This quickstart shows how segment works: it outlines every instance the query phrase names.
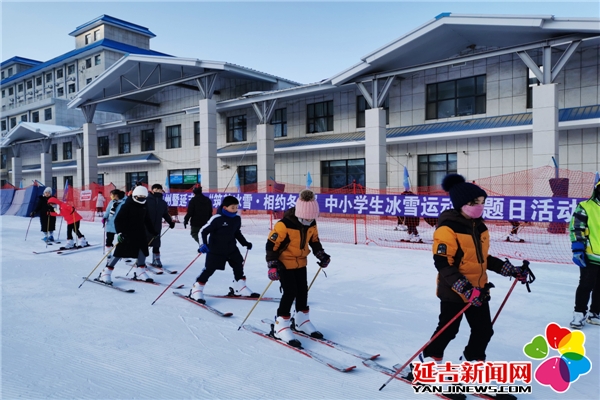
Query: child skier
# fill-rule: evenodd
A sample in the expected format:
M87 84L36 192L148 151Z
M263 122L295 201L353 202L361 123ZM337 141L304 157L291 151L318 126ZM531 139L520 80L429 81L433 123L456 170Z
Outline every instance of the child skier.
M106 251L110 251L113 246L113 241L115 236L117 232L116 231L114 222L115 218L124 202L125 193L119 189L115 189L110 192L111 200L108 205L103 217L103 226L106 230L106 240L105 244L106 248ZM107 261L110 262L111 256L108 256Z
M55 229L56 216L51 215L54 210L48 203L48 199L52 197L52 188L46 187L43 192L42 196L39 196L37 205L34 211L31 212L30 216L33 217L36 213L39 215L41 227L41 231L45 233L45 237L41 239L49 242L54 242L53 233Z
M200 230L208 221L213 215L212 201L202 193L202 188L198 183L193 189L194 197L189 202L187 212L184 218L184 228L186 228L189 222L191 226L191 231L190 233L193 239L199 244L199 238L198 234Z
M163 186L157 183L152 186L152 191L149 195L146 205L147 212L151 221L152 221L154 229L148 232L147 235L148 242L152 248L152 265L158 268L162 268L162 264L160 256L160 250L161 242L160 233L162 229L162 220L164 219L172 230L173 228L174 230L175 224L168 212L168 204L163 198ZM160 232L158 236L153 236L152 231Z
M75 207L61 201L51 196L48 200L48 204L54 206L55 212L50 215L57 216L62 216L68 225L67 226L67 241L65 248L69 249L75 247L83 247L88 246L88 243L80 229L80 222L82 219L81 215L77 213ZM73 239L73 230L80 241L77 245Z
M465 307L465 303L471 303L464 313L471 328L470 338L461 358L467 361L485 361L487 346L493 334L489 303L489 288L494 286L488 283L487 270L491 270L504 276L514 277L525 284L528 273L526 268L513 266L508 260L504 261L488 254L489 246L489 232L482 218L486 192L475 184L466 182L463 176L456 174L450 174L443 179L442 188L449 193L454 209L446 210L440 215L437 228L434 233L433 253L435 266L438 271L437 284L437 295L440 299L440 312L438 325L434 335ZM458 334L462 314L432 342L423 351L419 356L420 362L441 361L444 355L444 351L451 340ZM410 377L411 370L407 369L404 373Z
M236 240L248 250L252 249L252 244L246 240L241 231L241 217L237 215L239 200L233 196L225 196L217 212L200 231L202 242L197 252L206 254L205 266L193 285L190 294L191 298L203 304L205 303L203 292L206 283L216 270L224 270L227 261L233 270L234 276L234 294L238 296L259 297L259 294L253 292L248 288L244 274L244 260L237 246Z
M306 189L301 191L294 207L286 211L282 219L275 224L274 229L270 232L266 246L266 260L269 268L268 275L271 280L279 280L283 291L277 314L274 329L274 336L295 347L300 347L301 343L296 339L291 331L290 309L295 300L295 308L294 329L307 334L315 338L323 338L310 321L309 317L307 273L307 257L310 252L309 245L319 260L319 264L322 268L326 268L330 262L330 256L325 253L319 239L316 219L319 214L319 206L312 191Z
M92 200L96 200L96 210L97 216L102 216L104 211L105 197L103 196L102 192L98 192L97 196Z
M118 244L115 248L113 257L100 274L98 280L107 284L112 284L111 275L116 264L123 258L137 258L136 265L134 269L134 279L141 280L148 282L153 282L153 279L148 277L146 265L146 258L149 254L146 236L146 229L156 235L152 223L147 214L145 205L148 195L148 191L145 187L140 185L135 187L130 197L127 198L116 215L114 222Z

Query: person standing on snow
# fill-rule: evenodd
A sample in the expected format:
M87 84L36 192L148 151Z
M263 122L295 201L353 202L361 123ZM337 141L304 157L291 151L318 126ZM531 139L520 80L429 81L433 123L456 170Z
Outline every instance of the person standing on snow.
M203 293L206 283L216 270L224 270L226 262L232 267L234 275L234 294L238 296L253 297L259 298L259 294L252 292L247 285L244 273L244 260L237 246L237 242L248 249L252 250L252 244L246 240L241 231L241 217L237 215L239 200L233 196L225 196L216 213L201 230L202 243L197 251L206 255L205 266L190 290L190 296L193 300L205 304Z
M209 221L213 214L213 209L211 200L202 193L202 188L200 185L196 185L193 189L194 197L189 201L187 212L184 218L184 227L185 229L190 222L191 230L190 234L197 243L200 243L198 234L201 228Z
M110 251L113 246L113 241L116 234L116 229L114 223L115 218L124 202L125 193L119 189L115 189L110 192L111 200L108 205L103 218L103 225L106 230L106 240L105 244L106 248L106 251ZM108 256L107 263L111 261L112 256Z
M471 304L464 313L471 329L468 343L464 349L462 359L466 361L486 361L486 349L493 333L489 304L489 288L494 286L488 283L487 269L505 276L514 277L525 284L529 272L526 268L513 266L508 260L504 261L488 254L489 246L489 232L482 218L487 193L477 185L466 182L463 176L456 174L449 174L443 179L442 188L449 194L454 209L446 210L440 215L437 228L434 233L433 255L434 265L438 271L437 282L437 295L440 300L440 312L438 325L434 335L462 310L467 302ZM446 347L456 336L459 330L462 314L423 350L419 357L420 362L440 362L443 358ZM411 379L412 365L402 372Z
M153 282L153 279L148 277L146 265L146 258L149 254L148 247L148 242L146 236L146 230L157 235L153 230L154 228L152 222L147 214L145 205L148 195L148 191L145 187L140 185L135 187L130 197L127 198L116 215L114 222L118 243L114 251L113 258L100 274L98 280L107 284L112 284L111 275L116 264L123 258L137 258L136 264L134 268L134 279L141 280L148 282Z
M294 329L316 338L320 339L324 336L314 327L309 318L307 271L307 257L311 248L319 262L320 268L326 268L330 262L330 256L326 254L319 239L316 219L319 214L319 206L312 191L306 189L301 191L294 207L286 211L282 219L276 223L268 238L266 246L266 257L269 279L280 281L283 292L278 309L274 329L275 337L295 347L300 347L301 343L297 340L291 331L291 317L290 313L292 305L295 301Z
M81 215L77 213L75 207L61 201L51 196L48 200L48 204L53 206L55 211L55 212L50 215L57 216L62 216L67 224L67 241L65 248L69 249L75 247L83 247L88 246L88 243L80 229L80 222L82 219ZM73 239L73 230L80 241L77 245Z
M96 202L96 212L98 216L102 216L104 209L105 202L106 200L102 193L103 192L98 192L98 194L93 200L97 201Z
M52 197L52 188L46 187L42 195L38 197L38 202L35 210L31 212L30 217L34 217L36 213L39 215L41 227L41 231L46 235L41 239L49 242L54 242L53 233L55 229L56 217L50 214L54 212L54 208L48 204L48 200Z
M170 229L174 229L175 224L168 212L168 205L163 198L163 187L159 184L154 184L152 187L152 192L148 198L146 205L147 213L153 225L153 230L147 232L147 237L149 245L152 247L152 260L151 265L162 269L162 265L160 257L160 250L161 242L160 233L162 230L162 220L164 219L169 225ZM153 232L158 232L158 235L154 235Z
M573 261L579 268L580 277L578 286L576 290L574 314L570 326L580 330L586 322L596 325L600 325L600 211L600 182L598 182L590 199L579 203L570 222L570 236L573 255ZM588 312L588 303L591 295L591 304Z

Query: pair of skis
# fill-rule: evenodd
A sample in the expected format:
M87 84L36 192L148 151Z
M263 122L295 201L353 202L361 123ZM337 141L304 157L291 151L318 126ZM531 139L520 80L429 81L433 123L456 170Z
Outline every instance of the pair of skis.
M99 246L97 245L91 245L89 244L85 246L76 246L71 248L61 247L57 249L50 250L44 251L33 251L33 254L45 254L49 253L66 254L64 255L69 254L77 250L83 250Z

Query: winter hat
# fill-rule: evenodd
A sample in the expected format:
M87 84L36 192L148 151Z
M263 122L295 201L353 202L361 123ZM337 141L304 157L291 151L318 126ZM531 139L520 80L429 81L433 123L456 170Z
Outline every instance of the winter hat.
M51 187L47 187L45 188L43 193L46 194L52 194L52 189Z
M465 179L462 175L456 174L447 174L442 181L442 188L449 193L451 201L455 210L460 210L465 205L477 198L481 196L487 198L487 193L477 185L465 181Z
M310 220L315 219L319 216L319 206L312 191L308 189L303 189L300 193L295 206L295 214L297 218L301 218Z
M223 207L227 207L232 205L239 204L239 202L237 198L233 196L227 196L223 198L221 206Z

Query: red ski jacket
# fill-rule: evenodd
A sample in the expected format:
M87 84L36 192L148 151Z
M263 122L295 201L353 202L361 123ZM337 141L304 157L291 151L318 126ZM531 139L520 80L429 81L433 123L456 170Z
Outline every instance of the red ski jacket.
M55 206L58 212L54 213L53 211L51 214L53 216L62 216L68 224L72 224L78 221L82 220L81 215L77 213L74 207L55 198L51 197L48 201L48 204L57 205L58 207Z

